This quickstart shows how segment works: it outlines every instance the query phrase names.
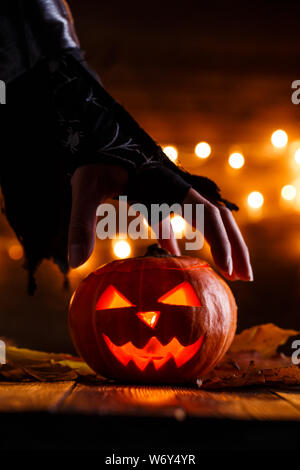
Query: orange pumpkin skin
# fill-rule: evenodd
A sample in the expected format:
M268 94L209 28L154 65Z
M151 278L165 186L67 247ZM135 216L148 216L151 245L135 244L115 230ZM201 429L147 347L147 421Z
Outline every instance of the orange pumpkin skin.
M209 371L221 360L231 344L236 330L237 312L236 303L229 287L210 267L207 263L193 257L163 257L148 256L144 257L114 261L98 269L81 282L71 301L69 315L69 329L74 344L78 352L94 371L104 376L124 381L143 382L177 383L194 381Z

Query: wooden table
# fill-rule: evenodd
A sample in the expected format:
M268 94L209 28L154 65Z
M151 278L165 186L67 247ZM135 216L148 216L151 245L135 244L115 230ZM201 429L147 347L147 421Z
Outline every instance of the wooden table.
M277 449L284 450L297 448L300 434L300 387L294 387L289 389L253 388L239 390L207 391L192 388L120 385L106 384L99 385L70 382L41 382L5 383L1 382L0 387L0 449L60 449L97 450L108 453L112 448L121 452L132 450L144 452L152 450L185 450L190 452L210 450L265 449Z

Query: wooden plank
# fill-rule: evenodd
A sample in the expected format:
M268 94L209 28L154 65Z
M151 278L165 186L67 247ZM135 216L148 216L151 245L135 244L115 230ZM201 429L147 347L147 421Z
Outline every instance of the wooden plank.
M0 412L25 412L48 411L56 411L59 405L71 391L74 385L74 382L53 382L49 383L41 382L19 383L7 383L0 382Z
M300 420L300 411L285 400L267 390L262 389L237 391L208 391L191 389L164 387L105 385L93 386L78 384L59 407L60 411L107 415L165 416L173 416L179 420L183 419L187 416L214 418L273 420L280 419Z
M298 412L291 406L279 397L276 397L266 389L243 389L245 390L223 391L201 391L201 400L199 400L199 392L195 391L187 396L181 397L186 401L185 406L187 413L196 416L201 416L207 413L205 409L209 403L210 412L210 416L221 418L239 419L272 420L280 420L285 419L300 420L300 412Z
M273 394L271 390L265 389L267 390L259 390L248 392L240 392L236 395L236 399L241 400L242 404L246 411L252 419L261 420L294 420L292 421L300 420L300 409L298 410L280 396Z
M173 416L175 411L179 417L185 412L180 405L180 401L176 395L185 393L184 389L180 390L168 387L146 387L140 386L104 385L93 386L78 384L60 407L60 411L64 411L73 412L78 411L82 413L107 415L158 416Z
M208 418L226 418L243 420L247 419L264 420L300 420L300 389L290 389L278 391L263 389L253 389L234 391L209 391L193 389L169 387L110 385L92 385L76 384L72 382L56 382L48 383L34 382L30 383L0 383L0 412L54 411L104 415L155 416L175 417L176 419L181 420L188 416Z
M290 388L275 389L271 389L271 392L275 395L279 397L290 404L296 411L300 412L300 386L294 386Z

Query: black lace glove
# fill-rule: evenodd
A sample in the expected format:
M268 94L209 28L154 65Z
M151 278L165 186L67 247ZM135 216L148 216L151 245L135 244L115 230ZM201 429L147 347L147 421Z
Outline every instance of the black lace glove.
M121 165L127 169L129 174L129 182L127 193L129 200L139 202L148 205L152 203L181 203L188 191L192 187L213 203L225 205L231 210L238 210L237 206L222 198L218 186L212 181L205 177L190 174L172 162L163 152L161 148L138 124L132 117L105 89L77 52L77 56L69 54L58 60L51 62L49 67L58 121L60 125L60 142L65 151L65 157L70 175L80 166L92 163L102 162Z

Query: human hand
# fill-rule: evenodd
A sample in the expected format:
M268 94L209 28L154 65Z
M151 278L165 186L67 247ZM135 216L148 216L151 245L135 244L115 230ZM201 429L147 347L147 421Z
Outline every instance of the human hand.
M128 182L128 173L122 166L105 164L92 164L80 167L76 170L71 180L72 188L72 208L69 229L69 262L71 267L75 268L84 263L91 255L95 245L96 211L97 207L107 199L124 193ZM217 206L210 202L193 189L190 188L182 204L204 204L205 212L205 231L204 235L210 245L213 258L223 275L230 280L252 280L253 276L247 247L230 211L226 208ZM158 236L161 246L174 254L179 255L180 251L173 233L170 229L170 239L160 239L161 227L152 227ZM161 224L170 224L170 220L166 218Z

